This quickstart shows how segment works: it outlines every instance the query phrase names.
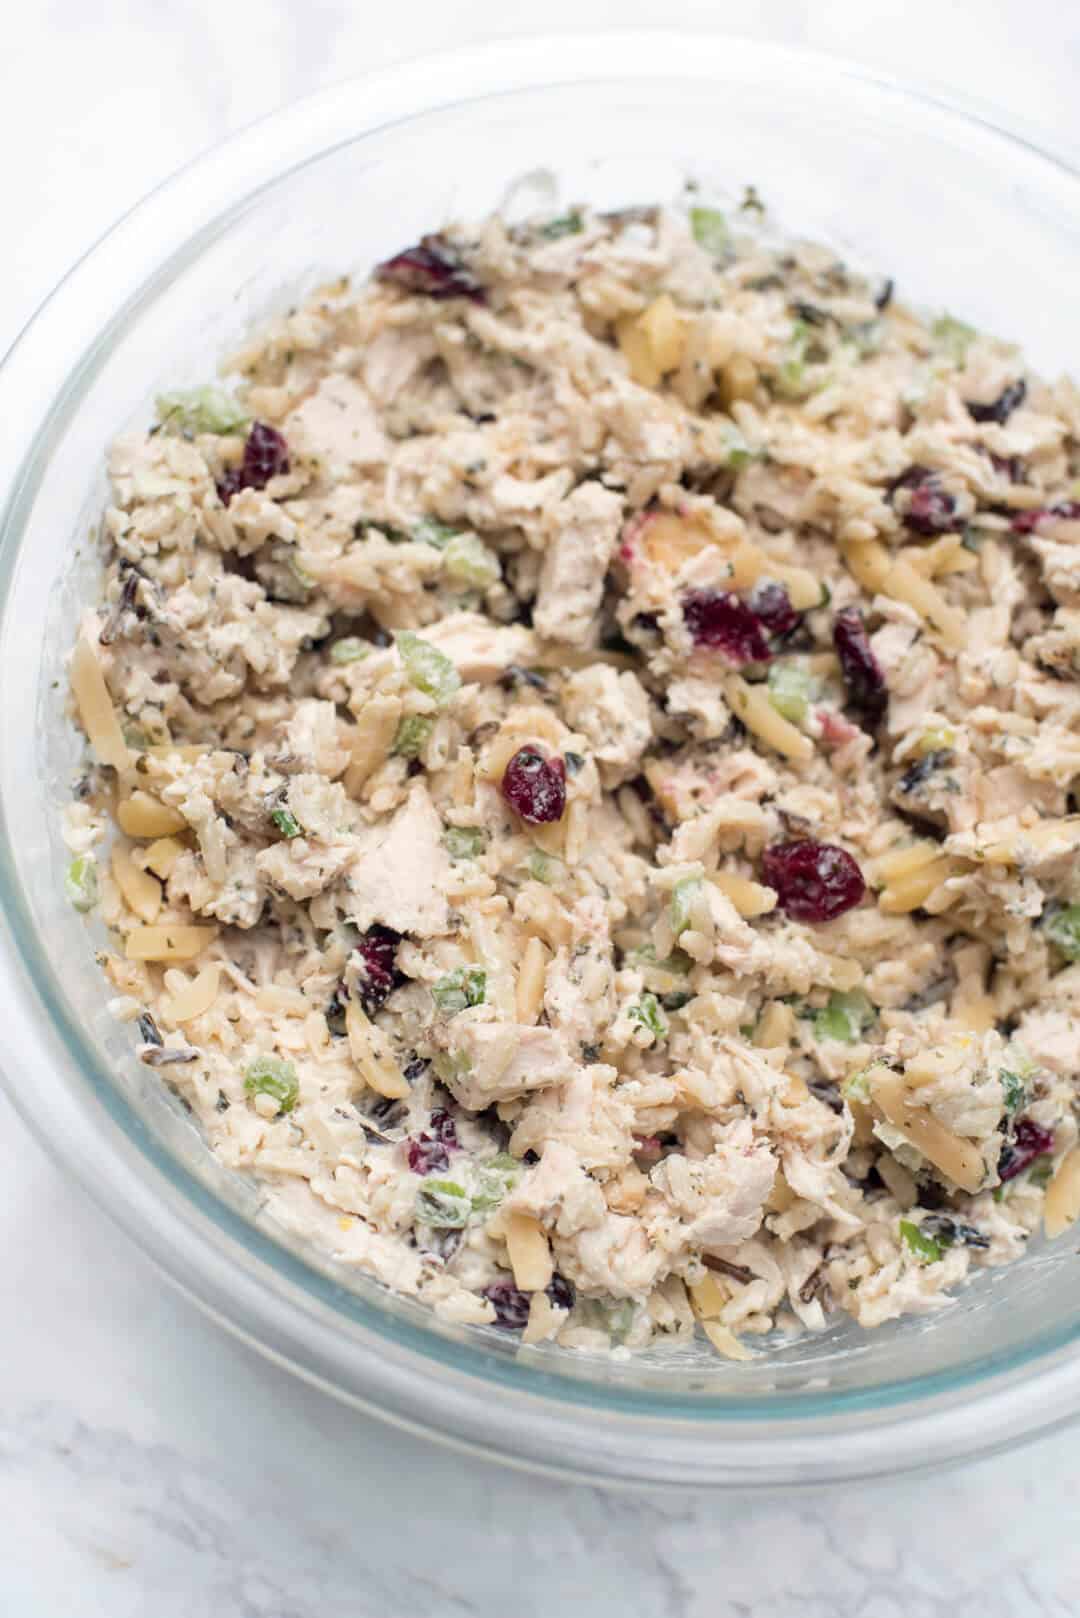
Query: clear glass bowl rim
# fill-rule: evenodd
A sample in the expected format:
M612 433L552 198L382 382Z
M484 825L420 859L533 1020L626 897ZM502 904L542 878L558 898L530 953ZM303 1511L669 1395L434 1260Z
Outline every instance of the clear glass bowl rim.
M777 1486L922 1469L1003 1447L1059 1425L1080 1412L1080 1355L1070 1352L1080 1328L1035 1334L1021 1349L939 1376L900 1381L866 1394L824 1394L815 1400L700 1403L574 1384L446 1342L353 1299L226 1208L173 1164L104 1079L60 1000L38 941L0 802L0 974L11 1010L8 1048L32 1057L34 1099L7 1065L0 1076L23 1118L47 1150L185 1293L226 1327L297 1374L383 1419L514 1464L608 1484ZM1075 185L1079 176L1066 163L977 114L832 57L714 34L622 32L534 38L433 55L367 78L344 82L279 110L198 158L140 202L99 240L43 302L0 366L0 412L17 425L0 448L0 470L10 494L0 525L0 588L7 598L24 512L48 463L50 445L76 410L81 390L130 310L181 268L232 214L280 176L342 143L420 114L490 96L592 80L707 79L722 66L757 75L814 77L824 95L829 80L851 80L922 106L927 116L966 123L1050 166ZM336 1311L344 1306L351 1332L347 1344Z

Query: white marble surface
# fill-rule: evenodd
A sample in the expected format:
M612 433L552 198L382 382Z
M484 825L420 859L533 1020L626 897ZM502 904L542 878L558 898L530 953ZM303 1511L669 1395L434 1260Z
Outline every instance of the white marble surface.
M839 1491L795 1500L619 1497L542 1482L457 1457L354 1416L253 1356L199 1318L55 1171L0 1101L0 1242L6 1261L0 1308L0 1615L9 1618L457 1618L544 1618L563 1612L606 1618L1063 1618L1080 1610L1080 1497L1073 1434L933 1480ZM0 261L0 350L77 252L158 178L219 137L291 96L426 48L515 31L679 22L810 44L995 103L1066 151L1080 146L1075 84L1080 16L1054 0L754 0L548 0L542 14L498 0L403 0L377 9L367 0L96 0L35 0L6 16L0 99L6 227Z

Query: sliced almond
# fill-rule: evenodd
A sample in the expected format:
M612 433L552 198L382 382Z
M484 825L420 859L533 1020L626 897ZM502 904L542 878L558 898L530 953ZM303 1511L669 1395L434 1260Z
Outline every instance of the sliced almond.
M1080 1214L1080 1145L1072 1149L1061 1161L1046 1193L1043 1211L1044 1230L1048 1238L1054 1239L1075 1223Z
M222 967L217 961L207 964L197 975L175 991L163 997L159 1003L161 1014L164 1021L174 1025L182 1024L203 1015L210 1010L218 997Z
M131 756L109 693L99 658L88 634L83 630L79 635L71 658L70 677L72 691L86 735L99 762L122 771L130 766Z
M523 1292L543 1291L549 1284L554 1274L554 1266L547 1234L537 1219L527 1214L515 1212L508 1215L505 1222L505 1237L510 1264L516 1284Z
M143 790L137 789L127 798L120 801L117 806L116 817L121 829L129 836L142 839L157 839L187 829L187 823L180 811L162 803Z
M170 876L177 861L185 851L184 844L171 837L164 837L156 840L147 847L143 855L143 862L146 868L164 881Z
M160 882L148 871L134 864L129 847L120 841L114 844L111 861L112 872L121 893L132 912L142 921L149 924L156 921L161 909L162 893Z
M871 1097L890 1123L936 1167L963 1190L973 1194L980 1189L985 1175L983 1160L974 1143L952 1133L927 1110L914 1104L901 1076L883 1068L876 1071L871 1080Z
M365 1083L379 1094L391 1099L403 1099L410 1094L410 1086L391 1055L388 1043L382 1033L367 1017L360 1005L351 999L346 1007L345 1020L351 1055Z
M197 956L218 937L218 928L186 924L160 924L138 927L129 932L125 941L125 954L129 960L164 962L190 960Z

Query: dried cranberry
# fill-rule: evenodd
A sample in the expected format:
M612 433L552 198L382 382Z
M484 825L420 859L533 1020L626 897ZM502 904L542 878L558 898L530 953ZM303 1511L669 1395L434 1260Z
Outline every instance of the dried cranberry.
M548 1298L556 1307L568 1310L573 1308L576 1296L574 1286L563 1276L557 1271L545 1290Z
M566 772L564 760L558 754L548 759L533 748L523 747L508 762L501 784L501 790L505 799L522 819L533 824L557 821L562 817L566 804Z
M1050 506L1025 510L1014 515L1011 526L1015 532L1026 533L1035 529L1039 523L1045 519L1056 519L1075 520L1080 517L1080 502L1070 500L1058 502Z
M906 491L905 498L898 509L898 515L907 527L926 537L950 531L956 526L955 516L956 498L941 488L939 474L921 465L912 465L889 488L889 498L895 503L897 492Z
M456 251L442 237L426 234L418 245L407 248L380 264L374 273L378 279L397 285L408 291L429 296L435 299L445 299L462 296L477 302L485 301L484 289L462 262Z
M818 923L832 920L860 903L865 893L865 881L855 859L839 846L807 840L772 845L764 851L762 863L764 882L777 891L779 907L793 920Z
M850 705L873 726L880 722L887 708L888 696L884 673L879 662L870 646L862 615L858 608L849 607L836 614L833 627L833 641L841 666Z
M1006 1143L999 1158L998 1169L999 1178L1003 1182L1010 1180L1018 1175L1038 1157L1053 1152L1055 1143L1054 1134L1028 1118L1021 1118L1015 1125L1012 1141Z
M685 595L682 603L684 620L696 645L719 650L735 665L769 662L772 655L760 622L754 611L733 594L704 589Z
M263 489L272 478L288 472L290 465L288 446L282 435L275 428L256 420L252 425L245 443L242 464L238 467L228 469L217 484L217 492L224 505L228 505L234 495L244 488Z
M407 1140L407 1153L409 1168L415 1174L424 1175L445 1170L449 1165L449 1154L445 1144L425 1132Z
M429 1129L434 1139L453 1149L457 1149L459 1145L454 1119L445 1108L437 1108L430 1114Z
M1026 396L1027 388L1025 379L1021 379L1004 388L998 398L989 403L967 401L967 408L972 419L980 423L992 422L1001 424L1005 423L1014 410L1022 404Z
M528 1322L531 1300L529 1295L518 1288L510 1281L499 1281L491 1284L483 1289L483 1296L493 1304L495 1311L495 1325L508 1330L522 1330Z
M405 978L396 969L396 951L402 935L387 927L375 923L363 936L354 951L360 957L359 988L361 1002L368 1015L374 1014L383 1004L391 993Z
M767 581L755 586L749 596L749 607L756 619L772 636L787 637L802 623L802 614L795 610L784 587L777 582Z
M1021 483L1025 481L1026 468L1024 459L1017 455L1006 457L990 452L989 458L996 473L1007 478L1010 483Z

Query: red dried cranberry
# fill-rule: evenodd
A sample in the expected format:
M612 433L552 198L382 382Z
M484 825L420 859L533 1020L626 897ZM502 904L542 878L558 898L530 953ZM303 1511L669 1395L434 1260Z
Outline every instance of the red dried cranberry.
M870 646L862 615L857 607L849 607L836 614L833 626L833 638L847 690L850 706L873 726L881 721L887 708L888 698L885 676L880 664Z
M576 1294L573 1285L557 1271L545 1290L548 1298L556 1307L568 1310L573 1308Z
M777 582L767 581L755 586L749 596L749 608L771 636L787 637L802 623L802 615L793 608L786 589Z
M779 907L793 920L816 923L832 920L860 903L865 893L865 882L859 867L851 855L839 846L807 840L787 842L770 846L764 851L762 865L764 882L777 891Z
M1038 1157L1053 1152L1055 1143L1054 1134L1028 1118L1021 1118L1015 1125L1013 1139L1004 1145L998 1164L998 1174L1002 1182L1010 1180L1018 1175Z
M684 621L696 645L721 651L728 660L738 666L750 663L767 663L772 655L760 622L754 611L733 594L704 589L687 594L682 601Z
M429 1129L434 1139L453 1149L458 1149L459 1145L454 1119L445 1108L437 1108L430 1114Z
M524 821L535 824L557 821L562 817L566 804L566 772L564 760L557 755L547 759L534 748L524 747L514 754L508 763L501 782L501 791L507 802Z
M405 978L396 970L396 952L402 936L392 929L375 923L361 938L355 950L360 959L359 988L361 1002L366 1012L371 1016L381 1007L391 993Z
M483 1296L493 1304L495 1311L495 1325L508 1330L522 1330L528 1322L531 1300L529 1295L519 1289L510 1281L499 1281L491 1284L483 1289Z
M890 486L889 497L894 503L898 492L907 491L898 511L901 520L908 528L924 536L931 536L950 531L956 526L955 516L956 502L955 497L942 489L938 473L919 465L912 465Z
M1075 520L1080 517L1080 502L1070 500L1058 502L1050 506L1025 510L1014 515L1011 526L1015 532L1026 533L1035 529L1039 523L1045 519L1056 519Z
M245 443L241 467L228 469L217 484L217 492L224 505L228 505L234 495L244 488L263 489L272 478L288 472L290 465L288 446L282 435L275 428L256 420L252 425Z
M462 262L456 251L442 237L426 234L418 245L405 249L379 265L374 273L378 279L400 286L407 291L441 299L465 297L477 302L485 301L484 289Z
M1001 424L1005 423L1014 410L1022 404L1026 396L1027 388L1025 379L1021 379L1005 387L997 399L989 403L967 401L967 408L972 419L980 423L992 422Z
M424 1175L445 1170L449 1167L449 1154L445 1145L424 1131L418 1136L409 1138L407 1142L407 1152L409 1168L415 1174Z

